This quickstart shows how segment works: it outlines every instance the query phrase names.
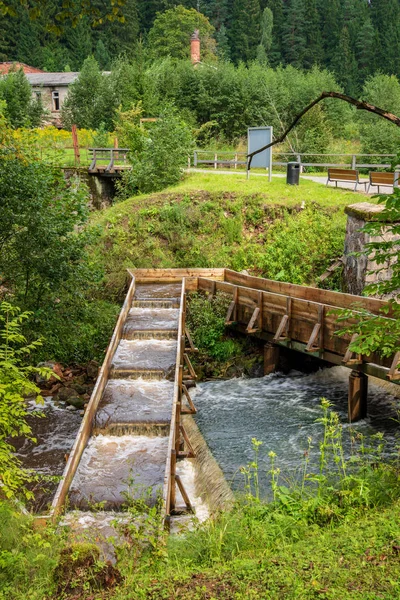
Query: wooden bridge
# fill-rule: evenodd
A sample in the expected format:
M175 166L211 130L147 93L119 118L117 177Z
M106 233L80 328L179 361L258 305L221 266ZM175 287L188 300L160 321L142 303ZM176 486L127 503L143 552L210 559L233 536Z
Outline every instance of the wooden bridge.
M196 413L187 384L197 379L190 360L190 353L197 351L186 327L186 294L198 290L211 295L221 292L229 296L230 302L225 324L243 334L257 337L264 342L264 373L269 374L277 367L280 346L311 355L335 365L343 365L349 368L349 419L354 421L366 415L368 375L400 383L400 374L397 369L400 353L388 361L376 356L355 356L348 348L351 340L335 336L338 327L334 309L360 307L377 315L386 303L380 300L360 297L263 279L224 269L136 269L129 272L131 279L127 295L78 434L53 502L50 514L41 518L53 519L62 511L67 499L69 508L87 509L94 502L113 509L122 507L130 463L136 482L151 487L148 503L155 502L156 489L162 490L163 516L167 524L171 515L192 510L190 500L177 473L177 459L195 456L181 416Z

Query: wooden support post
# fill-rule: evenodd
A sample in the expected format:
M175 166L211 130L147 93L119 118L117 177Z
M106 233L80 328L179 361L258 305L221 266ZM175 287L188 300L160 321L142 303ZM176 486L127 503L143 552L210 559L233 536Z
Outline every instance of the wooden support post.
M265 344L264 349L264 375L272 374L276 369L279 358L279 348L277 345L270 343Z
M349 377L348 409L348 414L349 422L352 423L364 418L367 416L367 406L368 384L368 377L363 373L353 370Z
M180 427L180 431L182 435L184 441L187 447L187 451L185 452L180 452L178 456L181 458L185 457L186 458L195 458L196 456L192 445L190 441L186 431L183 425L181 423Z
M181 407L181 414L196 414L197 412L187 388L185 384L182 384L182 391L186 398L189 405L190 409L182 409Z
M187 511L193 513L194 511L192 505L191 505L189 497L185 489L181 480L180 476L176 475L175 478L181 494L186 506Z
M171 452L171 471L170 475L171 479L170 494L170 513L174 510L176 506L176 451L174 448Z

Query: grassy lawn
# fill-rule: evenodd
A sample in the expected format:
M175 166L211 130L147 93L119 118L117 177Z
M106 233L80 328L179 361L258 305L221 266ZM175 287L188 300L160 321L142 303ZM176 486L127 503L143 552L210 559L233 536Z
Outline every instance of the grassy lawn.
M273 178L271 183L267 177L252 175L248 181L245 173L228 175L217 173L206 173L194 173L187 176L184 181L172 188L165 190L165 192L177 191L182 193L202 190L215 193L233 192L244 195L259 194L264 194L267 201L288 206L293 206L304 201L316 202L324 206L345 206L352 203L365 201L365 197L349 190L329 188L311 181L301 178L299 187L286 185L284 178ZM324 176L324 174L315 173L316 176Z

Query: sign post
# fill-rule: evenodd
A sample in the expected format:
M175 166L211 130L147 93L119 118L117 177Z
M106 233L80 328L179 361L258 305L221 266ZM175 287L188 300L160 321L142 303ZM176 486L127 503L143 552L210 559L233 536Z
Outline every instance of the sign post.
M267 126L265 127L252 127L248 128L248 154L249 154L267 145L273 141L273 126ZM268 169L269 181L272 181L272 147L271 147L254 156L252 160L252 167ZM249 178L249 170L247 167L247 178Z

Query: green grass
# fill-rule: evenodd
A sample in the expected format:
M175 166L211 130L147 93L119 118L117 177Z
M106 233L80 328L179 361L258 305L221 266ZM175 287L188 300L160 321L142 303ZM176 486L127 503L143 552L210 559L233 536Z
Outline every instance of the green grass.
M101 264L106 273L105 296L111 299L120 298L125 282L125 268L228 267L239 271L245 269L251 273L275 279L302 284L314 284L332 261L343 253L346 219L344 209L346 205L362 200L361 196L346 190L334 190L303 179L299 186L287 186L284 179L278 178L269 183L266 177L253 177L248 181L243 175L192 174L179 184L158 193L134 197L92 216L92 226L99 229L100 237L91 249L92 257Z

